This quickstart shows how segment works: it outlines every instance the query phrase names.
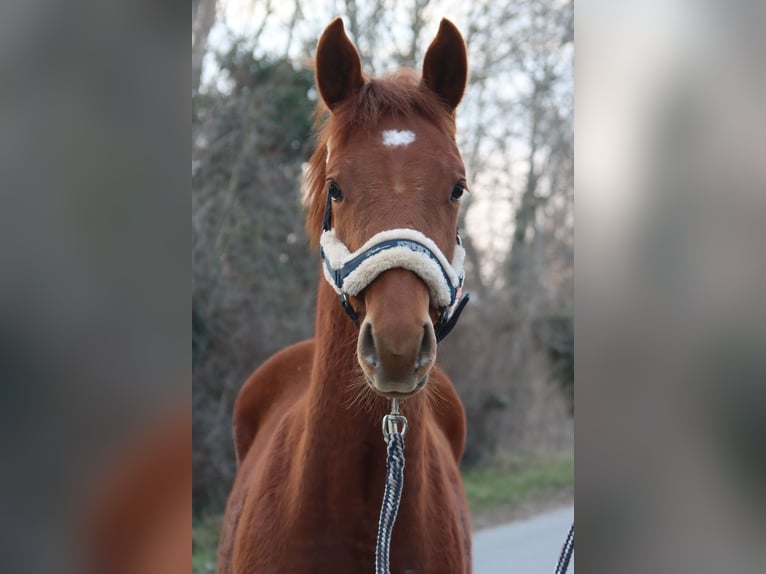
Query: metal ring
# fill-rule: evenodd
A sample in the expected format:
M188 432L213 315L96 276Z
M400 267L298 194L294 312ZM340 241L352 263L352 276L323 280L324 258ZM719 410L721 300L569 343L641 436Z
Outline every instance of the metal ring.
M382 429L384 440L388 443L390 434L396 432L400 432L403 438L405 436L408 426L407 418L398 414L386 414L382 420ZM401 431L399 431L398 426L400 423L402 427Z

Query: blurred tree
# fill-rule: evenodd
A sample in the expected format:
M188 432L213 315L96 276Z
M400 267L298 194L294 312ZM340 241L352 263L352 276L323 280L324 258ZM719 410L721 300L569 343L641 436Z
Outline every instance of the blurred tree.
M192 0L192 91L198 90L201 76L203 59L206 52L208 37L216 19L216 0Z
M467 410L469 432L466 463L477 462L490 458L496 450L529 451L564 448L572 443L573 333L573 165L572 4L549 0L512 0L502 3L478 0L468 12L466 38L471 54L471 81L461 113L461 145L474 187L490 203L506 208L507 243L494 238L487 251L476 248L469 237L467 246L471 261L478 262L482 272L469 275L469 288L480 293L460 329L456 331L444 363L457 383Z
M223 503L234 471L230 418L234 399L241 384L254 369L276 350L312 334L314 296L318 265L305 242L298 184L302 165L311 150L312 103L308 96L313 84L312 72L297 68L288 60L255 59L251 49L238 42L219 60L231 90L224 93L211 89L193 98L195 133L192 181L193 236L192 251L192 336L194 368L194 484L196 501L207 501L219 509Z

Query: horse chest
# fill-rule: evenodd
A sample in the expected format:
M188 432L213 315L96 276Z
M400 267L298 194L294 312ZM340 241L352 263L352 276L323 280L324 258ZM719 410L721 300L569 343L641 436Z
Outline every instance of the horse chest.
M272 449L291 454L285 457L265 449L253 464L261 470L240 486L248 491L238 529L248 534L238 538L237 556L240 567L233 570L234 574L257 572L320 572L369 573L374 571L375 544L385 471L385 451L363 441L335 447L335 456L331 456L317 445L288 442L289 432L271 439ZM460 516L455 513L452 499L455 495L442 467L435 467L411 454L402 503L394 532L391 557L392 573L465 572L465 530ZM427 487L422 479L430 472L431 488Z

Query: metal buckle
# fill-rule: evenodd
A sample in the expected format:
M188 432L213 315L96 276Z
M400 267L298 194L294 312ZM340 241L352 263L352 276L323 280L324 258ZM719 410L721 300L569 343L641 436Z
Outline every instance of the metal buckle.
M395 432L400 432L403 437L406 433L408 426L406 416L388 414L383 417L382 424L382 429L385 440L388 444L390 435ZM399 431L398 426L399 424L403 425L401 431Z
M384 415L382 422L382 430L385 442L388 443L390 435L395 432L400 433L404 438L408 427L408 422L406 418L399 413L399 399L391 399L392 407L391 413ZM401 423L401 432L398 428Z

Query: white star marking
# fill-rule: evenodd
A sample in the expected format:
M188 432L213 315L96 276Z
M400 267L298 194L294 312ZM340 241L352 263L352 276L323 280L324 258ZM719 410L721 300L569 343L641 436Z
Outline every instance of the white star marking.
M406 146L415 141L416 137L414 132L407 130L385 130L383 133L383 141L384 145L391 147Z

